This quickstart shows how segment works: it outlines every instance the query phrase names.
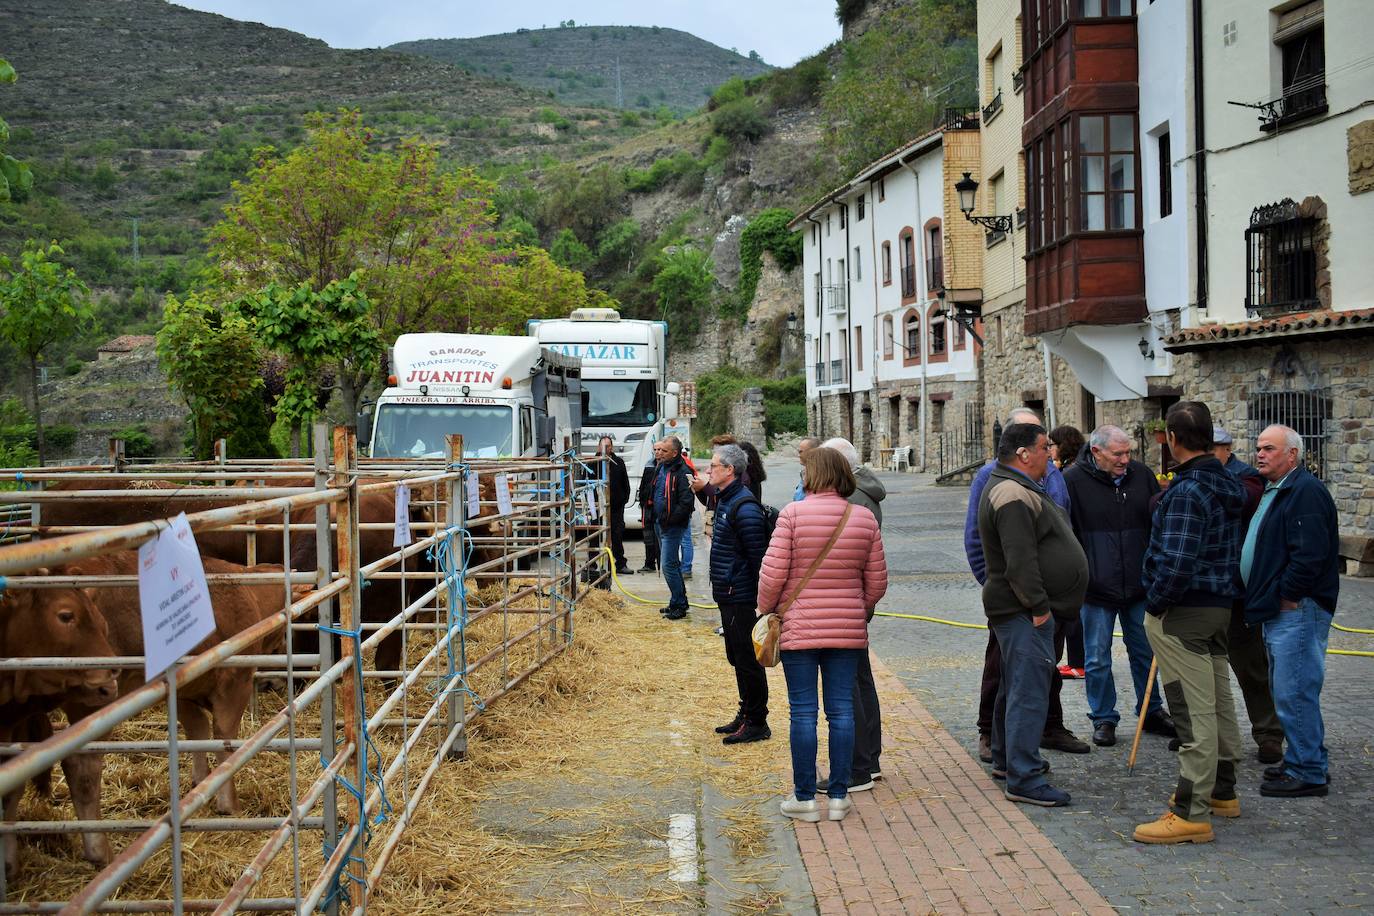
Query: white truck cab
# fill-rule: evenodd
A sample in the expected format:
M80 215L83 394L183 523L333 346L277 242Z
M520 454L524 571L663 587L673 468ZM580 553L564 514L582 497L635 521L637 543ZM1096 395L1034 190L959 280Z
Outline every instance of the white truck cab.
M487 335L421 333L400 335L393 346L388 386L374 404L368 452L373 457L446 458L446 435L462 434L465 458L537 457L555 454L581 441L581 415L580 360L541 346L533 338Z
M634 489L646 463L651 460L654 442L675 435L690 448L690 422L680 415L679 384L667 380L667 322L623 318L612 308L579 308L566 319L532 319L527 322L528 333L544 347L581 361L582 419L581 452L592 453L600 436L611 436L616 451L625 463ZM626 508L626 527L638 527L642 524L637 503Z

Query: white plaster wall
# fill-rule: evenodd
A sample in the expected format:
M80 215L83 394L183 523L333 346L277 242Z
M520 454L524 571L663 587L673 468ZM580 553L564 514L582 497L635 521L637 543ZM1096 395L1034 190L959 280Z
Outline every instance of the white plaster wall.
M1326 0L1324 7L1328 114L1272 134L1260 132L1256 111L1226 104L1230 101L1258 102L1280 96L1280 61L1272 39L1276 16L1257 0L1208 0L1204 7L1205 116L1207 120L1209 219L1209 306L1207 317L1216 322L1245 321L1245 232L1253 207L1290 197L1296 201L1315 194L1328 206L1333 309L1341 310L1374 307L1374 257L1369 256L1374 230L1374 193L1353 196L1349 193L1346 130L1358 122L1374 119L1374 74L1357 64L1370 56L1369 36L1374 34L1374 4L1366 0ZM1236 22L1236 43L1224 46L1223 26Z
M1190 243L1190 223L1195 218L1188 191L1190 178L1189 153L1192 149L1191 4L1185 0L1161 0L1138 7L1137 18L1140 82L1140 148L1142 156L1143 210L1146 298L1151 313L1183 308L1192 301L1193 252ZM1159 150L1156 137L1166 129L1171 143L1172 215L1160 218Z

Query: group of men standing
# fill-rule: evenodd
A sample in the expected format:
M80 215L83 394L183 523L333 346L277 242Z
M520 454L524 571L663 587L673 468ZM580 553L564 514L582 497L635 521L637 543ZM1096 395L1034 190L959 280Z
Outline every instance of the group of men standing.
M1166 417L1167 445L1178 464L1165 490L1145 465L1130 458L1130 439L1119 427L1101 426L1061 476L1049 462L1047 433L1032 413L1012 414L998 444L997 459L975 479L966 534L970 565L980 582L991 631L980 714L980 745L1011 800L1052 807L1070 803L1069 794L1050 785L1040 747L1087 752L1065 727L1058 699L1056 620L1082 619L1085 641L1087 698L1095 745L1112 746L1119 717L1111 668L1112 627L1119 621L1130 661L1137 713L1147 692L1146 730L1176 737L1181 777L1162 818L1136 827L1135 840L1151 843L1211 842L1211 815L1238 816L1237 773L1241 742L1230 687L1230 667L1240 680L1262 762L1279 764L1265 770L1259 793L1275 798L1326 795L1328 766L1320 706L1327 639L1339 588L1338 516L1327 489L1302 464L1302 437L1284 425L1270 426L1259 436L1255 469L1231 455L1232 438L1214 424L1206 404L1186 401L1171 406ZM1148 686L1152 659L1157 661L1162 690Z

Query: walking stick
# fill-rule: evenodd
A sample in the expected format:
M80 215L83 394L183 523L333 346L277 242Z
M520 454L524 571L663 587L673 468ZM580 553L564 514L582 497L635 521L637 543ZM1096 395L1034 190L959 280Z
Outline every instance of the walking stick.
M1146 690L1141 705L1133 743L1128 760L1128 774L1132 773L1138 749L1143 731L1144 722L1148 711L1149 703L1158 666L1157 658L1153 656L1148 677Z

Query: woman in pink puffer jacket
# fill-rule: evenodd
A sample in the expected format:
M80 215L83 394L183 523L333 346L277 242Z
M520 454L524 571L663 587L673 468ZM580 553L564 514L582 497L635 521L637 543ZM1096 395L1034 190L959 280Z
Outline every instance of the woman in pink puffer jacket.
M803 486L806 497L783 508L762 565L758 593L759 615L781 610L781 659L787 684L791 714L790 737L795 793L781 804L782 814L811 823L820 820L821 808L815 800L818 708L817 673L821 675L829 734L830 771L828 817L841 821L852 805L847 796L854 741L853 693L860 653L868 651L867 621L887 587L886 562L878 525L869 509L846 502L856 485L847 460L832 448L812 448L804 458ZM830 551L792 603L787 604L841 522L847 509L851 511Z

